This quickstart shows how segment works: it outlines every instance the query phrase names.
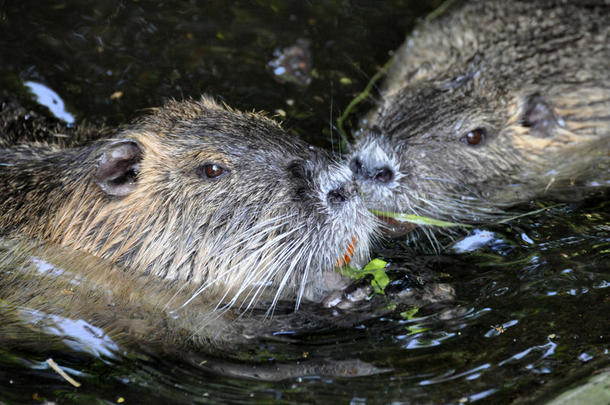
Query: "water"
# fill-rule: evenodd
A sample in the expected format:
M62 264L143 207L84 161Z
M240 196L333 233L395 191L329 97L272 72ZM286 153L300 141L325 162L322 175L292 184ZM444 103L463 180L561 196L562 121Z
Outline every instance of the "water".
M507 224L484 227L458 237L441 255L427 254L424 249L398 241L386 241L375 253L391 263L390 274L398 287L418 292L439 281L455 288L456 301L413 307L414 300L376 297L367 307L335 317L327 312L328 325L278 339L261 339L246 347L205 349L173 355L149 346L117 348L100 338L93 325L70 323L62 325L88 340L60 339L27 329L13 335L3 334L0 349L0 399L8 403L75 402L141 403L146 401L189 403L226 402L457 403L476 401L493 403L536 402L610 364L610 268L610 212L605 195L580 204L564 205ZM0 2L0 89L18 95L21 103L49 115L26 90L26 81L45 93L48 104L77 123L112 126L123 123L170 98L196 97L205 91L243 110L265 110L280 117L286 128L310 142L338 152L340 141L331 124L401 42L416 18L433 9L437 2L381 1L341 1L297 2L263 0L208 2ZM377 368L377 374L351 378L349 366L341 377L308 376L268 381L226 375L216 367L227 361L233 371L307 363L357 360ZM277 82L267 67L277 51L293 45L301 38L308 39L314 61L310 86ZM50 356L83 385L73 388L45 364ZM15 320L3 305L0 317L5 332ZM519 207L520 212L539 207Z

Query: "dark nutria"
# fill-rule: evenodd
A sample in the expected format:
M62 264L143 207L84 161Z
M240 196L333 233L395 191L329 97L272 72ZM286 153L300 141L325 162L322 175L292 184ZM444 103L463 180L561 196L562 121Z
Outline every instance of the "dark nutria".
M166 296L184 296L179 305L202 299L228 308L238 306L246 308L263 301L274 304L281 298L318 300L331 290L342 287L342 280L334 271L335 267L351 260L361 264L367 257L370 237L376 223L364 206L347 165L335 162L327 155L286 134L276 122L255 113L244 113L220 106L208 98L198 101L172 102L109 138L79 147L67 148L41 143L32 143L0 150L0 231L5 235L15 235L89 254L118 266L126 274L111 276L118 280L107 284L122 296L143 293L137 286L160 281ZM91 272L87 279L106 281L104 275ZM130 283L118 281L121 277L138 281L129 294Z
M351 157L351 169L356 171L371 208L426 216L466 223L488 221L506 207L538 197L576 199L610 185L610 4L602 1L541 1L475 1L451 5L441 16L426 22L410 36L396 54L384 85L380 104L369 116Z

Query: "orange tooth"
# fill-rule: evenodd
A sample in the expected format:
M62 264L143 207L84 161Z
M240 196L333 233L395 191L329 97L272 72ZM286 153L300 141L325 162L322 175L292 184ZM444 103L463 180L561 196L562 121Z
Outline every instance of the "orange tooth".
M342 267L350 263L352 258L354 254L356 241L354 237L351 238L352 242L352 243L348 244L347 249L347 253L342 257L338 259L337 258L336 265L338 267Z
M349 244L347 248L347 252L348 251L350 256L353 256L354 252L354 248L353 244Z
M349 264L350 260L351 262L351 256L350 258L347 254L342 257L338 259L336 263L337 267L342 267L345 265Z

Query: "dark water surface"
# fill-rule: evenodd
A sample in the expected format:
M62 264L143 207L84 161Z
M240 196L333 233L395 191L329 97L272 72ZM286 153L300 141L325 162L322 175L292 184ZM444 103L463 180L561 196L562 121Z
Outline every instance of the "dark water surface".
M196 366L148 348L113 351L111 346L76 344L44 335L19 345L19 336L0 336L0 353L0 400L7 403L96 403L182 403L232 402L237 403L461 403L478 401L486 403L537 402L610 364L610 206L604 196L576 205L564 205L505 224L476 229L460 237L442 255L427 254L400 241L386 241L375 253L390 262L395 283L412 283L411 289L435 279L452 285L457 293L455 302L423 306L416 311L408 304L378 297L370 304L369 313L385 313L362 321L291 336L292 341L259 341L237 353L221 349L208 355L218 359L229 358L249 369L254 365L299 364L305 361L360 360L387 372L361 377L334 377L304 376L273 382L227 376L202 364ZM432 10L439 2L379 1L259 1L93 2L0 2L0 89L20 96L20 103L48 115L26 91L23 82L40 83L56 92L65 104L67 120L110 126L120 124L169 99L209 93L240 109L265 110L279 115L289 130L320 146L338 151L338 137L330 125L400 43L417 18ZM309 39L313 62L312 80L308 87L276 81L267 66L276 51L295 44L300 39ZM82 383L80 388L72 387L45 364L50 356ZM2 313L0 322L11 322L10 317ZM520 211L539 208L535 204Z

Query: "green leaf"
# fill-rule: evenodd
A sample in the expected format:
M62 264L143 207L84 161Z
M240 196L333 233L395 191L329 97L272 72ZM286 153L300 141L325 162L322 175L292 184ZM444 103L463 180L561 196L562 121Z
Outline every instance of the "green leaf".
M425 332L431 330L431 328L423 327L417 326L419 325L416 325L412 326L408 326L405 328L408 332L408 335L413 335Z
M399 221L412 223L420 225L434 226L443 227L473 227L470 225L451 222L433 219L434 218L425 217L409 214L398 213L386 211L380 211L372 209L370 211L374 214L383 217L391 218Z
M387 266L387 262L384 261L378 258L376 258L372 260L366 265L365 265L361 271L366 272L372 271L375 270L383 269Z
M380 269L373 272L374 278L371 283L374 289L375 293L384 295L384 291L390 281L389 278L383 269Z
M387 266L387 262L377 258L371 261L361 269L349 266L345 266L340 269L340 273L354 280L358 280L369 274L373 275L373 279L371 283L375 293L380 294L384 294L385 286L386 288L390 281L385 271L385 267Z
M404 319L409 320L413 319L418 312L419 311L419 307L415 307L415 306L410 309L400 313L400 314Z

